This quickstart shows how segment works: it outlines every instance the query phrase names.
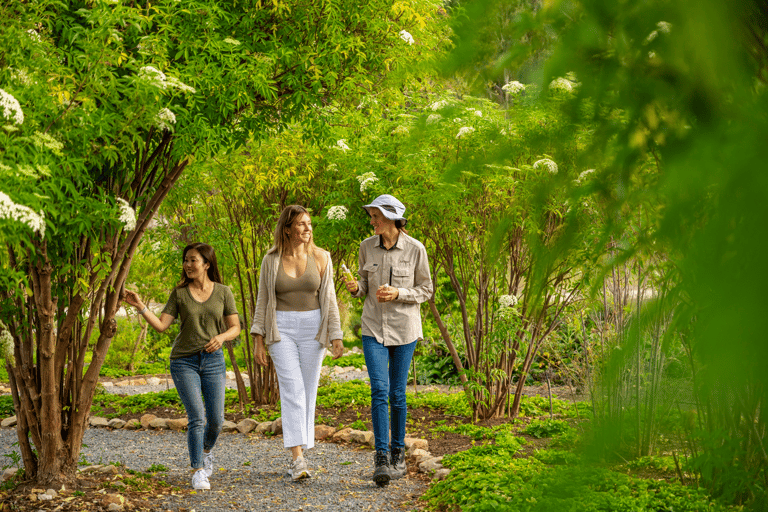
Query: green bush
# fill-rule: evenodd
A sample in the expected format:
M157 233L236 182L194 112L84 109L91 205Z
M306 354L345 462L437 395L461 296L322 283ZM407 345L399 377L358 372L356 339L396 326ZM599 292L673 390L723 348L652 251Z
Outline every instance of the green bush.
M335 360L330 356L326 356L323 361L323 366L335 367L333 366L342 367L352 366L360 370L365 364L364 354L357 354L353 353L341 357Z
M544 419L546 420L533 420L526 428L522 430L522 433L538 438L553 437L557 435L567 433L573 429L565 420Z

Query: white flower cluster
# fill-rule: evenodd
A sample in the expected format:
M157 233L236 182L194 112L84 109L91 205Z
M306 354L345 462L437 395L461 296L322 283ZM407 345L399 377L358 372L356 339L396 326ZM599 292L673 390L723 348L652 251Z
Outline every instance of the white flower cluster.
M550 159L546 158L536 161L533 165L534 169L546 168L547 171L553 174L558 174L558 167L556 163Z
M659 33L665 34L669 34L671 30L672 25L668 22L662 21L657 22L657 29L653 31L648 35L646 39L646 43L650 43L652 41L657 37Z
M556 90L564 91L568 92L573 90L573 83L565 78L559 77L550 82L549 89Z
M509 308L513 307L518 304L518 298L514 295L500 295L499 298L499 303L501 307L505 308Z
M482 111L478 110L475 109L470 107L471 108L467 108L466 111L478 117L483 117Z
M25 70L13 68L9 68L11 73L11 79L17 83L21 85L25 85L25 86L33 84L33 81Z
M64 144L53 137L50 134L37 131L32 136L33 143L36 147L50 149L56 156L61 156Z
M345 152L350 150L350 149L346 143L346 139L339 139L337 142L335 147Z
M460 128L455 138L458 139L462 138L474 132L476 128L472 127L468 127L466 126Z
M35 42L41 42L42 38L41 37L37 31L33 29L30 29L26 31L31 40Z
M405 30L401 30L399 33L400 38L404 41L408 43L410 45L414 44L414 40L411 34Z
M360 185L360 192L365 192L374 182L378 181L378 179L373 171L362 174L364 175L357 176L357 180L359 181Z
M119 220L125 227L125 231L133 231L136 227L137 220L134 209L131 207L127 201L121 198L117 198L117 203L118 201L120 211Z
M581 184L589 175L595 172L595 169L589 169L580 173L576 181L577 184Z
M155 122L157 127L161 130L165 130L172 131L173 127L171 126L176 123L176 118L174 113L167 108L162 108L158 113L155 118Z
M448 102L445 100L440 100L435 102L430 105L431 110L436 111L441 109L447 106Z
M152 66L145 66L139 69L139 78L161 89L175 89L184 92L194 93L197 91L192 87L185 84L176 78L172 77L167 77L163 72Z
M345 220L349 209L342 205L337 205L339 206L334 206L329 209L327 213L327 218L331 220Z
M24 115L19 103L13 96L2 89L0 89L0 109L2 109L3 117L12 121L16 124L22 124L24 120Z
M223 40L224 43L229 44L234 46L238 46L242 43L241 42L235 39L228 37Z
M390 133L393 135L404 135L409 133L409 129L405 126L401 125L399 125Z
M45 221L43 212L37 213L27 206L19 205L13 202L7 194L0 192L0 219L8 219L20 222L26 225L35 232L39 233L42 239L45 233Z
M0 321L0 355L8 362L13 362L14 352L14 348L13 339L11 334L7 327L4 323Z
M512 95L516 95L525 90L526 85L518 81L512 81L502 86L502 90L508 94Z
M434 113L436 114L430 114L427 119L426 122L428 124L432 124L437 122L442 119L442 115Z

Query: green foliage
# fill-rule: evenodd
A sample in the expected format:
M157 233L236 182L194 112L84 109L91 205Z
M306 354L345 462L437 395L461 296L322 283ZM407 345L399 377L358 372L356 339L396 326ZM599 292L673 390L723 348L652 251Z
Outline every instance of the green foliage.
M407 392L407 401L410 407L426 407L440 410L445 414L466 417L472 417L472 412L469 406L466 394L461 392L455 393L450 393L432 392L415 394L411 392Z
M416 372L415 380L419 384L436 384L457 385L459 382L458 372L450 355L429 354L420 356L414 356ZM412 367L408 378L414 379Z
M534 420L522 430L522 433L538 438L554 437L555 435L566 434L572 430L572 427L566 421L562 420L545 419L543 420Z
M626 467L633 470L644 469L651 469L673 474L676 470L674 459L672 456L643 456L630 461L625 464Z
M0 417L4 418L12 416L15 414L13 400L11 395L0 396Z
M334 382L318 389L317 404L318 407L330 407L339 408L343 411L349 407L354 405L361 406L369 406L371 402L370 392L370 388L368 384L359 380L353 380L342 383Z
M168 468L164 465L160 464L153 464L148 467L146 472L150 473L163 472L167 472Z
M513 442L508 445L487 445L475 447L460 454L444 458L443 464L453 469L445 480L433 484L423 497L427 510L496 511L508 510L525 511L548 511L557 510L586 511L603 510L607 511L668 510L699 511L704 510L718 511L728 509L712 501L703 489L694 489L666 481L644 480L607 470L574 463L576 459L568 452L540 451L532 458L514 458L510 456L517 451Z
M152 392L135 395L131 395L123 396L104 393L99 393L94 396L91 409L91 413L95 415L104 415L110 418L119 417L128 413L136 414L154 408L165 408L174 409L178 412L183 412L183 406L175 388L164 392ZM109 408L114 408L116 412L108 414L105 411Z
M515 428L513 423L507 423L491 427L487 427L470 423L465 423L461 424L443 425L434 427L433 431L438 432L448 432L472 437L474 440L495 439L500 433L509 434L513 432Z
M335 360L330 356L326 356L323 361L323 366L336 367L347 367L351 366L361 370L365 363L365 359L363 354L348 354Z

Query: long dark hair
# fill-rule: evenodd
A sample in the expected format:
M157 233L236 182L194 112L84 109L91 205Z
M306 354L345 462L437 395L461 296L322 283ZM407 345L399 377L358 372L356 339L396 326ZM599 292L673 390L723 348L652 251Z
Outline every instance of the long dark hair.
M217 263L215 252L212 246L204 243L197 242L188 245L184 248L182 256L182 265L189 250L196 250L205 262L209 264L209 267L207 271L208 278L213 282L218 283L222 283ZM177 288L187 287L193 280L188 277L182 267L181 280L177 286Z
M312 219L307 209L299 205L289 205L283 209L277 223L274 234L274 245L268 250L267 255L276 252L281 255L289 245L288 235L285 234L285 229L291 227L296 220L298 218L305 214ZM313 252L318 248L314 243L314 233L313 232L309 243L309 247Z

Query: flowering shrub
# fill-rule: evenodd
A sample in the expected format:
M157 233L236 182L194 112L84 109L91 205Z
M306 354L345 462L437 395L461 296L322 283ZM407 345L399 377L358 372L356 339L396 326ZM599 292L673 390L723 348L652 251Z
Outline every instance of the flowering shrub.
M24 119L24 115L20 105L16 98L2 89L0 89L0 107L2 110L3 117L19 125L23 123Z
M550 82L549 87L551 90L568 92L573 91L574 85L572 82L565 78L560 77L555 79Z
M176 123L176 117L174 113L167 108L162 108L158 113L155 118L156 126L161 130L173 131L173 127L172 125Z
M459 139L471 134L475 132L475 128L474 127L470 127L464 126L465 127L461 127L455 137L457 139Z
M326 217L331 220L345 220L348 212L348 209L344 206L333 206L327 211Z
M21 205L14 203L8 195L0 191L0 219L7 219L24 224L34 232L39 233L42 239L45 233L45 220L43 212L37 213L27 206Z
M401 30L399 33L400 38L404 41L411 45L414 43L414 39L410 33L405 30Z
M556 174L558 173L558 166L553 160L546 158L534 162L533 168L538 170L543 168L547 170L549 173Z
M512 81L502 86L502 90L508 94L512 95L516 95L525 90L526 86L518 81Z
M364 175L357 176L357 180L359 181L360 185L360 192L365 192L372 184L379 180L378 179L373 171L362 174Z
M135 212L128 202L121 198L116 198L120 209L120 214L118 219L125 227L126 231L133 231L136 226L136 217Z

